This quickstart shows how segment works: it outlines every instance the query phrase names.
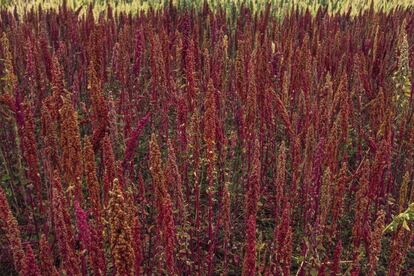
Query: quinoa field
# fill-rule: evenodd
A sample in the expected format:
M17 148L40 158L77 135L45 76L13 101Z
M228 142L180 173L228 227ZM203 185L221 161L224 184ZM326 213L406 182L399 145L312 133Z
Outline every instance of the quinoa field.
M175 0L131 1L123 0L13 1L1 0L0 5L0 275L38 276L119 275L225 275L261 276L414 275L414 1L257 0Z

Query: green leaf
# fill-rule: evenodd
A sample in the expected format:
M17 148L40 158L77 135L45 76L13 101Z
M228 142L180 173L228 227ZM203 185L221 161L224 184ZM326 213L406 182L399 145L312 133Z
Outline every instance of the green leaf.
M408 231L410 231L410 229L408 225L406 220L403 220L402 226L404 226L402 227Z
M310 273L311 276L314 276L318 275L318 270L315 268L311 268Z
M383 233L390 231L395 231L401 223L402 227L408 231L412 231L411 230L408 224L409 221L414 221L414 205L412 202L407 209L403 212L394 217L390 224L387 225L384 230Z
M3 175L1 179L3 183L4 182L9 181L11 179L10 175L6 174L4 175Z

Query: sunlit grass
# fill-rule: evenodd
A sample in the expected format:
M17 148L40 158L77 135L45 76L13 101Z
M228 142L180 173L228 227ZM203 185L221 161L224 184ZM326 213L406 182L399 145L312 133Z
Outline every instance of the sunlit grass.
M173 5L179 8L188 7L201 8L204 2L207 1L210 7L214 9L220 7L224 8L227 12L238 10L243 3L256 12L259 12L267 6L263 3L271 2L271 12L274 16L281 17L290 11L294 8L301 10L307 10L314 15L321 6L327 8L329 12L336 13L345 13L351 11L351 16L369 9L372 5L375 11L389 11L398 8L414 7L414 1L410 0L373 0L373 2L365 0L172 0ZM81 8L80 14L84 14L87 10L88 6L93 2L95 15L105 12L110 4L115 13L128 13L135 14L148 11L150 8L157 10L169 5L170 0L70 0L64 1L60 0L1 0L0 4L3 9L16 10L20 14L24 14L34 8L35 10L40 6L44 9L55 9L62 5L65 1L67 6L72 9L77 9Z

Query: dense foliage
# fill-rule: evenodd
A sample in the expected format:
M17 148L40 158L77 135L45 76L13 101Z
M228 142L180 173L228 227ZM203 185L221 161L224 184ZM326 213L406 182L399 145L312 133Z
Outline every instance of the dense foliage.
M251 6L212 7L205 3L193 8L179 8L171 4L134 15L113 11L110 6L98 16L91 6L84 13L62 6L55 10L33 9L22 13L5 10L0 13L0 73L0 275L365 275L412 275L414 271L413 251L414 151L413 95L414 89L414 10L400 8L386 12L370 8L356 15L331 13L321 6L314 12L292 8L283 19L274 15L275 6L265 5L254 11Z

